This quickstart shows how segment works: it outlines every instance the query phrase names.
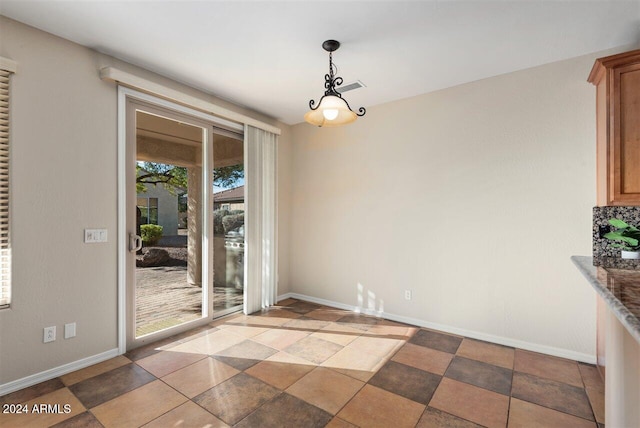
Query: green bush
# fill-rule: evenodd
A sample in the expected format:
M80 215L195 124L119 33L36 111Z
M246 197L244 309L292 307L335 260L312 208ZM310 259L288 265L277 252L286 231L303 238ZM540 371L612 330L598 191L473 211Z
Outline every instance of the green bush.
M222 221L225 233L235 229L243 225L244 223L244 213L242 212L241 214L229 215L223 217Z
M219 236L223 236L225 232L223 224L223 218L229 214L228 210L219 209L221 210L215 210L214 213L214 235Z
M163 234L163 227L158 225L148 224L144 224L140 226L141 236L143 242L147 245L155 245L159 241Z

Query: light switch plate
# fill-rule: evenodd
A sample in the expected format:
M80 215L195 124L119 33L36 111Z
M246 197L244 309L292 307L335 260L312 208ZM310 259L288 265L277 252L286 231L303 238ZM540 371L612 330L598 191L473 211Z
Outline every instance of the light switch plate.
M64 336L65 340L76 336L76 322L72 323L65 324Z
M107 229L84 229L84 243L100 243L107 242Z

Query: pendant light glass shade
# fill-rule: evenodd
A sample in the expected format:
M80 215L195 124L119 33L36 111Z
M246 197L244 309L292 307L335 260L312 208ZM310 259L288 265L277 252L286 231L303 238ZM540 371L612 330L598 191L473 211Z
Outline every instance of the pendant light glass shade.
M357 114L350 110L346 103L342 98L333 95L323 96L317 108L306 113L304 117L305 121L313 125L321 127L331 127L338 126L354 122L357 118Z
M340 47L340 42L333 40L328 40L323 43L323 47L329 54L329 73L325 75L325 92L317 106L313 98L309 103L310 111L304 115L305 121L313 125L321 127L333 127L348 124L354 122L358 116L363 116L366 112L365 107L360 107L357 113L351 110L348 103L336 89L336 87L342 85L343 81L342 77L334 76L337 70L332 61L332 53Z

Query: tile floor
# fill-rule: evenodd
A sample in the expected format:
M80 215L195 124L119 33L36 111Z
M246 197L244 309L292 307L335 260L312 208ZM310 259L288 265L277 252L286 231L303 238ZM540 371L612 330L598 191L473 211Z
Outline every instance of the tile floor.
M595 368L590 365L359 315L288 298L276 308L249 316L238 315L136 350L104 362L1 397L0 403L52 404L68 405L69 412L17 414L0 414L0 427L226 427L479 427L603 427L604 387Z

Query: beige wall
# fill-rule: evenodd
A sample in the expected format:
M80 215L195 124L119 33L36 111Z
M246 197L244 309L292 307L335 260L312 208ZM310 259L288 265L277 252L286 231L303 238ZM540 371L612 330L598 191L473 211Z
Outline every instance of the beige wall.
M504 75L368 109L367 115L349 127L319 129L303 123L293 127L293 163L291 233L290 282L295 293L366 308L462 334L591 361L595 353L595 295L568 258L574 254L591 255L591 209L595 202L595 89L586 80L596 55L590 55ZM412 301L404 300L404 290L412 290Z
M117 139L117 90L115 84L99 80L98 69L111 65L274 125L284 128L279 147L280 177L283 187L279 194L281 219L287 219L290 138L286 125L242 109L146 71L0 16L0 55L18 62L18 72L12 78L11 137L13 280L13 302L10 310L0 310L0 385L117 348ZM108 228L109 242L101 244L83 244L83 228ZM42 344L43 327L57 325L59 338L53 343ZM63 324L77 322L77 338L63 340ZM287 271L280 274L280 289L288 292ZM286 259L288 239L286 233L279 240Z

